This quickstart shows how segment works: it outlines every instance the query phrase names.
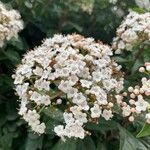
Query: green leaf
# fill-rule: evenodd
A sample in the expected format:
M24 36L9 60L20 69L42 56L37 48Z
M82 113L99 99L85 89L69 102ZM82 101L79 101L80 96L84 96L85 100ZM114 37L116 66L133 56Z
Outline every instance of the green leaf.
M140 14L142 14L146 12L144 9L137 7L133 8L132 9L132 10Z
M97 150L107 150L107 148L105 144L100 142L99 141L97 148Z
M134 63L134 64L131 71L133 75L135 72L136 71L140 68L139 67L143 65L143 62L141 60L137 59Z
M11 38L11 40L7 42L10 43L12 44L10 45L12 45L21 50L22 50L24 45L23 46L23 42L20 37L16 38Z
M94 143L91 137L88 136L83 139L84 140L78 139L77 144L77 150L96 150L95 144Z
M27 139L26 138L25 150L35 150L43 148L42 147L43 136L40 136L36 134L30 133L29 132Z
M117 129L117 123L115 121L111 120L112 121L107 121L104 119L100 119L100 123L99 124L89 123L86 124L86 128L89 130L102 131L102 132L110 130Z
M0 138L0 147L4 148L2 149L5 150L11 150L11 148L13 140L13 134L11 133L7 133L5 134L1 137Z
M144 62L149 62L150 60L150 44L148 45L147 46L144 50L144 55L143 53L144 57Z
M137 136L138 138L141 137L149 136L150 134L150 125L146 123L143 127L141 131L139 132Z
M43 112L44 114L51 118L60 122L64 121L63 116L63 112L60 110L53 107L49 107L51 108L44 109Z
M82 27L75 23L69 21L68 23L67 21L67 25L68 25L76 29L77 31L82 32L83 28L82 30Z
M11 50L7 50L5 53L5 54L10 61L12 61L13 64L16 64L20 62L20 57L18 53L13 49Z
M119 57L120 56L116 56L114 57L113 57L116 61L120 63L124 63L130 61L126 58L122 58L121 56Z
M44 131L48 134L54 134L54 130L53 132L55 126L60 125L60 122L57 121L53 119L49 119L45 124L46 126L46 130Z
M128 131L124 128L120 126L119 125L120 135L120 146L119 150L147 150L147 147L146 147L137 139Z
M0 111L0 127L7 121L6 117L6 113L4 111Z
M65 141L59 140L52 150L76 150L76 140L72 139L68 139Z

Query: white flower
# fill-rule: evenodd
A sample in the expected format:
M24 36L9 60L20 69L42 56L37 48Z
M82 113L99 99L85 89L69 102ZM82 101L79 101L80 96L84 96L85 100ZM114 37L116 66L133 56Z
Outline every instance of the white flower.
M64 135L64 126L63 125L59 125L55 127L54 126L54 131L58 136L63 137Z
M33 72L35 75L42 76L43 72L43 69L42 68L37 66L36 69L33 70Z
M66 93L67 93L67 92L71 87L70 82L68 81L64 81L62 80L58 87L60 90Z
M148 102L143 100L139 100L135 102L136 109L138 112L145 111L146 111L146 110L148 106Z
M126 117L130 115L131 113L131 109L129 105L122 107L123 112L122 113L124 117Z
M18 114L23 115L27 112L27 107L25 106L21 106L19 110Z
M50 89L49 85L50 87L50 82L48 81L43 80L39 79L40 80L36 80L34 85L35 87L36 88L40 90L44 90L43 89L47 91L51 90Z
M143 78L142 83L142 88L145 92L146 93L150 93L150 78L149 80L145 79L145 81Z
M93 79L95 82L100 82L102 79L104 75L104 73L103 75L100 71L96 71L92 73Z
M64 118L64 119L66 123L66 124L70 124L74 123L75 119L73 117L72 113L65 113L63 114Z
M72 86L76 84L79 79L78 78L76 75L71 75L69 78L69 82Z
M125 42L135 42L138 38L137 34L135 34L137 33L130 29L128 30L127 30L122 34L121 38L124 39Z
M102 115L103 118L104 116L105 120L110 120L113 116L112 112L113 111L109 110L104 109Z
M44 95L41 97L40 104L45 104L43 105L47 106L51 104L50 97L48 95Z
M146 115L146 119L150 119L150 113L147 113Z
M78 90L75 88L70 87L72 88L68 89L67 94L68 98L72 98L76 95L77 95Z
M24 76L17 74L19 75L16 75L15 79L14 84L22 84L24 77Z
M90 87L92 84L92 82L90 81L84 80L80 80L82 88L83 87L90 88Z
M41 123L40 125L39 117L40 119L40 115L35 111L37 110L30 111L32 110L27 110L29 111L25 114L24 114L23 118L25 119L35 132L39 133L40 134L44 133L46 127L44 123Z
M85 113L83 113L80 111L76 113L75 112L74 116L76 120L80 123L81 123L81 126L83 123L87 123L87 114Z
M118 49L124 49L125 47L125 43L123 41L119 41L118 44Z
M99 106L100 105L95 104L90 110L91 110L91 117L94 118L99 118L101 114L102 111L101 110Z
M25 83L21 85L17 85L16 87L16 91L20 98L23 98L24 94L25 96L29 86L29 83Z
M109 80L103 80L103 84L106 90L110 91L110 90L115 88L116 86L117 88L118 83L115 79L111 79Z
M35 101L37 105L45 104L46 106L50 104L50 99L48 95L42 95L37 92L33 92L30 98L31 100Z
M37 104L38 100L39 102L40 100L42 96L42 95L37 92L34 91L31 96L30 99L35 101Z
M45 130L46 127L44 123L39 124L32 127L32 129L36 132L40 134L42 134L46 131Z
M78 104L80 104L86 101L86 97L81 93L78 93L74 95L73 99L73 103Z

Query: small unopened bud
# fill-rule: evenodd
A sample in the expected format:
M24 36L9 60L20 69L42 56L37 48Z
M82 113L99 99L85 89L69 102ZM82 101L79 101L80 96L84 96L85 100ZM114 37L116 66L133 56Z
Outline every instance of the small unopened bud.
M141 87L140 89L140 93L143 94L144 92L144 91Z
M115 105L111 102L109 102L108 105L110 108L114 106Z
M122 106L127 106L127 104L128 103L124 102L123 101Z
M117 98L117 103L119 106L122 102L122 100L118 99Z
M150 65L148 65L147 67L146 65L146 70L149 71L150 71Z
M146 76L145 78L144 76L141 81L144 82L148 81L147 80Z
M131 99L130 98L129 102L131 105L135 104L135 100Z
M34 92L30 90L28 93L29 93L30 95Z
M139 70L139 72L143 73L144 71L145 73L145 68L144 67L140 67Z
M136 110L135 108L131 108L131 112L133 113L137 111Z
M140 89L140 87L141 86L137 85L136 84L135 89Z
M17 75L13 74L12 77L12 79L15 79L15 76Z
M142 112L137 110L136 109L136 113L139 114Z
M127 96L127 92L123 92L122 94L123 96Z
M128 90L129 92L133 92L134 88L133 90L133 87L129 87Z
M130 94L130 97L134 99L136 97L135 94L131 93L133 94Z
M91 91L87 90L86 89L85 94L89 95L87 94L90 94L90 92Z
M130 122L133 122L134 121L134 117L132 116L130 116L129 119Z
M146 66L150 65L150 62L145 62L145 66Z
M57 99L56 103L58 104L62 104L62 99Z
M149 125L150 123L150 119L147 119L146 121Z
M134 94L138 95L139 94L139 90L138 89L134 89L134 92L133 90Z
M146 91L145 94L146 96L150 96L150 91Z

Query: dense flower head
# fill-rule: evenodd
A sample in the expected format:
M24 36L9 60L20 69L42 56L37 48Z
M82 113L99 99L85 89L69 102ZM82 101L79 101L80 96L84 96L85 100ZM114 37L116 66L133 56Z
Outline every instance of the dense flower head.
M122 23L117 30L117 37L115 37L113 41L113 45L112 46L116 53L120 53L122 50L126 50L131 51L135 45L140 44L146 42L150 40L150 13L148 12L143 14L139 14L133 11L131 11L127 16L123 22Z
M109 3L116 4L118 0L109 0Z
M139 7L147 10L150 11L150 0L135 0L136 3Z
M64 123L54 127L54 130L57 135L61 137L69 137L84 138L87 133L83 127L85 123L90 121L95 123L98 118L102 117L109 121L113 116L113 107L116 102L115 98L115 94L119 93L123 88L123 76L120 70L122 68L117 63L113 61L111 57L113 54L110 47L100 42L95 42L93 38L84 38L83 36L75 34L65 36L58 34L53 37L45 40L42 45L27 53L22 60L22 64L17 67L15 76L13 75L16 92L21 102L19 112L32 128L32 130L38 133L44 133L46 126L41 120L39 112L41 108L48 109L52 107L58 108L58 106L62 105Z
M10 10L6 9L6 8L0 1L0 47L2 47L5 41L5 40L9 40L13 37L17 37L18 36L18 32L23 29L23 22L22 22L20 14L16 10L12 9Z
M77 5L79 5L79 6L83 11L88 13L91 14L93 10L94 5L94 1L92 0L85 0L79 1L81 0L77 1L79 0L76 1Z
M141 73L145 73L146 77L144 77L141 79L141 83L133 87L134 86L130 86L128 89L128 92L123 93L122 95L118 95L116 96L118 103L118 104L122 109L122 113L124 117L128 117L129 121L133 122L136 117L140 115L145 115L146 120L150 125L150 114L149 112L150 108L150 104L148 100L150 95L150 67L150 62L146 62L144 66L139 68L139 70Z

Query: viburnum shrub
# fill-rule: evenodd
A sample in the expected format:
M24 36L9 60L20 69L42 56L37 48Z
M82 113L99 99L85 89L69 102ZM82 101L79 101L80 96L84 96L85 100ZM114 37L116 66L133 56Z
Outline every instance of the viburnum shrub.
M4 0L0 2L0 149L5 150L111 150L150 150L150 11L150 0L64 0Z
M6 8L3 3L0 2L0 47L2 47L5 41L8 40L9 40L13 37L18 37L18 32L23 29L23 21L22 23L21 17L18 11L17 11L13 9L9 9L11 10L6 9Z
M113 52L110 46L106 45L99 41L96 42L93 38L85 38L81 35L75 34L65 36L58 34L51 38L44 40L42 45L27 53L22 60L22 63L17 68L13 76L16 91L19 96L20 102L19 114L22 115L23 119L27 121L32 130L40 134L45 133L46 125L42 118L44 114L43 112L47 110L61 110L63 113L63 120L62 124L53 125L55 133L62 138L71 137L83 139L86 135L90 135L91 133L85 129L86 123L98 124L102 117L107 121L118 115L122 117L128 118L129 121L133 122L135 117L148 110L149 106L149 103L143 99L143 94L148 95L149 91L149 85L146 78L142 78L142 87L137 86L133 87L129 87L130 94L124 93L122 94L124 79L123 72L120 70L121 66L116 63L112 58ZM149 122L149 114L146 114L147 122ZM146 68L149 72L149 64L148 62ZM143 72L146 70L140 68Z

